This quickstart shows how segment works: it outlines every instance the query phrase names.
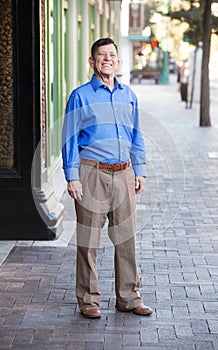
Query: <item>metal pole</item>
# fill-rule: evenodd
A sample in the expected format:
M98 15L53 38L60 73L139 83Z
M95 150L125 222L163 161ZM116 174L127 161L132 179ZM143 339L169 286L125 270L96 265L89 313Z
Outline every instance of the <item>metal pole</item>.
M163 84L167 85L169 82L169 77L168 58L168 24L166 20L164 22L165 29L164 27L164 35L162 39L163 60L162 73L161 71L160 83ZM163 19L168 14L169 6L169 0L162 0L162 11Z

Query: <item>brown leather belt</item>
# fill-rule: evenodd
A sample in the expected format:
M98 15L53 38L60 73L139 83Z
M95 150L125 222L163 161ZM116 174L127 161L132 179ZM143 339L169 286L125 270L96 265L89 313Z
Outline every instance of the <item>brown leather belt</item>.
M84 159L80 159L81 164L84 164L101 169L104 169L110 171L119 171L124 170L130 166L130 160L126 161L128 162L118 164L102 163L97 161Z

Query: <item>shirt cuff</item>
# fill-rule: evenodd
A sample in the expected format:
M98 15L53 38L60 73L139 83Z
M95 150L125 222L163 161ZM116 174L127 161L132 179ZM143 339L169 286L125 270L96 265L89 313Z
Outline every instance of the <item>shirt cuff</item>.
M136 165L132 165L135 175L136 176L145 176L146 178L146 164L134 164Z
M77 168L67 168L69 169L64 169L65 177L67 181L74 180L79 180L79 169Z

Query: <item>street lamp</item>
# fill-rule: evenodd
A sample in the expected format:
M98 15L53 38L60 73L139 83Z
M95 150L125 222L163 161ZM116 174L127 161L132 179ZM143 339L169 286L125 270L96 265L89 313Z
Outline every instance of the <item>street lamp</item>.
M162 0L162 23L164 27L162 38L162 42L163 58L162 73L161 71L160 83L163 84L167 85L169 82L168 62L168 19L166 15L168 14L169 6L169 0Z

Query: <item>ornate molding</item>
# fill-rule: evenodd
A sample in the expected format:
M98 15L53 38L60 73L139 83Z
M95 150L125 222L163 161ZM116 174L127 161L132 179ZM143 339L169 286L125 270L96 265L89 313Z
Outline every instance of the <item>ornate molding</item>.
M14 131L13 98L13 39L12 16L12 9L11 0L5 0L1 1L0 8L0 112L1 110L0 117L0 168L7 169L13 168L14 162Z
M48 175L47 152L48 132L47 128L46 91L46 21L48 21L46 9L46 4L45 0L41 0L40 3L40 115L41 135L41 139L35 151L32 167L32 191L35 204L38 211L42 219L50 231L53 232L52 238L56 238L63 232L63 215L64 207L56 197L53 187Z

